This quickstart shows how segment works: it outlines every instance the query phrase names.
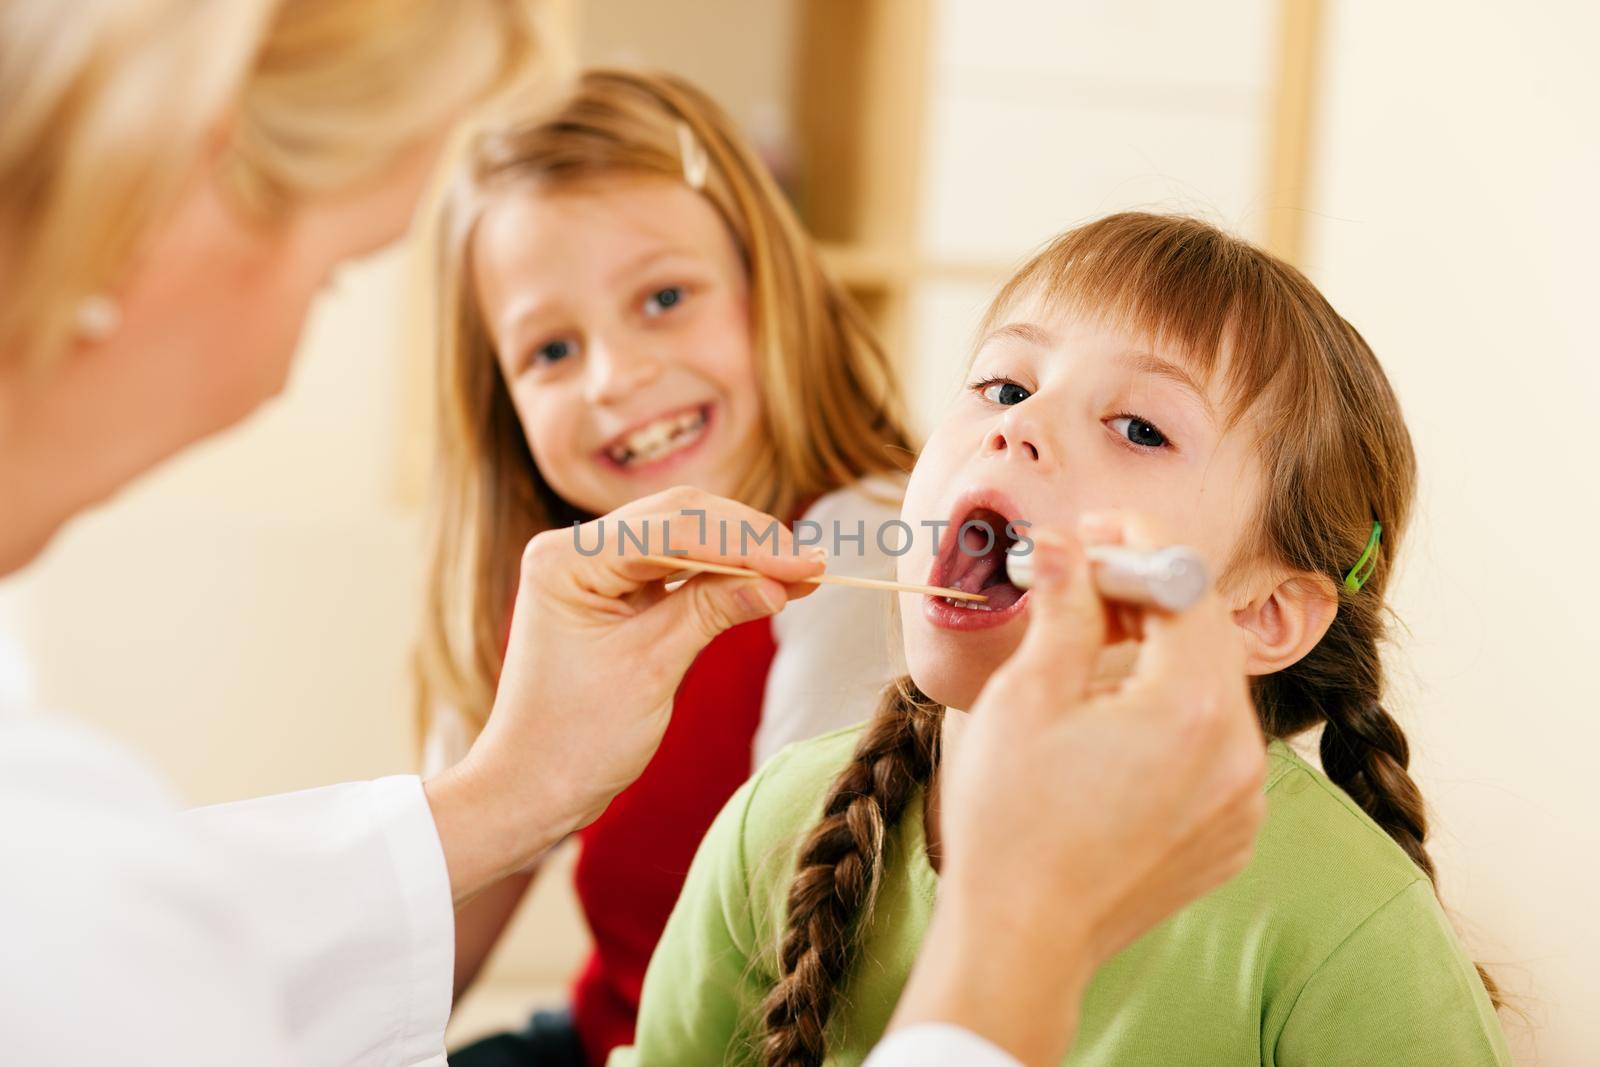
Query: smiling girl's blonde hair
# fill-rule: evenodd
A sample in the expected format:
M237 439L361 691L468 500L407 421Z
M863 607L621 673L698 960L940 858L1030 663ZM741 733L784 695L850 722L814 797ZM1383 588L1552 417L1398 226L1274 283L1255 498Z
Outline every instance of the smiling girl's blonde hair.
M1254 702L1265 734L1285 739L1320 725L1323 769L1431 880L1436 870L1425 846L1428 822L1420 792L1408 772L1409 747L1402 729L1383 707L1384 596L1412 506L1416 476L1413 448L1394 392L1368 345L1298 270L1250 244L1193 219L1124 212L1070 231L1049 244L1002 287L985 320L984 335L1025 297L1097 317L1183 354L1201 375L1221 375L1231 423L1255 435L1266 478L1252 532L1222 578L1260 562L1324 579L1339 598L1336 617L1324 637L1305 657L1285 670L1251 679ZM856 923L870 908L882 873L888 832L937 771L942 709L905 678L892 688L825 798L822 817L802 844L777 957L779 978L763 1005L763 1065L816 1065L824 1061L832 1002L854 961ZM1383 535L1365 582L1352 589L1344 579L1366 550L1376 520ZM1498 1007L1498 989L1480 967L1485 986Z
M474 729L482 727L492 704L522 548L534 534L580 517L548 485L534 463L480 313L470 265L473 232L489 198L507 190L573 186L602 177L634 175L684 181L701 193L728 227L748 272L753 349L765 420L737 498L785 519L804 503L870 474L904 469L911 448L893 368L854 302L824 271L816 250L772 177L725 113L704 94L675 76L591 69L556 111L529 121L484 131L474 141L442 213L437 271L438 351L438 440L425 625L418 652L419 707L425 725L441 707L454 707Z
M111 0L76 5L49 0L6 0L0 19L0 269L0 360L21 357L40 369L56 362L71 344L75 312L86 297L112 287L203 151L221 151L224 188L234 205L267 225L309 199L350 190L388 170L406 150L440 135L446 123L465 106L528 75L544 41L534 0Z

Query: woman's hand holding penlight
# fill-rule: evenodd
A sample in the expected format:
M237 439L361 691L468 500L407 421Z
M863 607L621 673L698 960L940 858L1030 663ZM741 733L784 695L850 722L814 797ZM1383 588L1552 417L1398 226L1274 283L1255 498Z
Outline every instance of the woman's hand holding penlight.
M1039 557L1027 632L1015 655L989 680L941 771L939 810L945 852L938 912L892 1025L949 1021L984 1035L1027 1063L1057 1063L1070 1046L1083 990L1098 965L1173 911L1232 877L1247 864L1264 812L1265 749L1247 690L1242 643L1226 609L1214 592L1178 616L1151 611L1132 618L1125 607L1106 604L1095 591L1081 547L1035 532ZM1095 683L1095 666L1111 636L1138 638L1138 658L1121 684ZM1126 540L1142 548L1161 543L1132 519L1093 531L1096 540Z
M767 514L698 490L681 487L644 498L586 525L578 535L591 553L604 527L605 548L585 556L572 529L551 530L534 538L525 549L505 662L491 719L465 759L426 783L458 905L486 886L527 865L567 834L592 821L646 767L665 733L675 691L693 659L715 636L735 625L770 615L816 587L795 583L824 569L820 552L797 552L790 531ZM701 574L670 594L661 583L672 568L642 560L633 542L619 555L619 529L623 523L636 535L649 537L649 550L760 570L763 580ZM778 540L755 541L775 528ZM719 530L729 530L724 552ZM746 545L742 523L753 531Z

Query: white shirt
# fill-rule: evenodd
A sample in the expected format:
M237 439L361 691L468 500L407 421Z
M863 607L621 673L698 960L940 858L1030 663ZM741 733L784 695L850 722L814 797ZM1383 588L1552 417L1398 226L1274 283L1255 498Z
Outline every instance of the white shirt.
M170 1067L330 1067L340 1065L443 1067L453 964L454 915L443 854L419 778L400 776L182 812L165 784L116 744L62 717L21 711L0 692L0 1035L5 1061L37 1067L113 1064ZM991 1043L954 1027L922 1025L895 1034L874 1052L869 1067L1020 1067Z
M767 678L760 719L753 745L753 766L759 767L785 746L867 720L875 713L887 685L907 672L893 597L835 585L823 585L811 594L788 605L772 621L776 651ZM812 538L820 531L822 547L829 552L827 567L829 574L882 579L896 578L896 530L885 525L899 518L906 478L895 475L875 475L819 498L796 525L797 534L804 528Z
M1019 1061L991 1042L959 1027L938 1023L916 1025L896 1032L876 1047L861 1067L1024 1067Z

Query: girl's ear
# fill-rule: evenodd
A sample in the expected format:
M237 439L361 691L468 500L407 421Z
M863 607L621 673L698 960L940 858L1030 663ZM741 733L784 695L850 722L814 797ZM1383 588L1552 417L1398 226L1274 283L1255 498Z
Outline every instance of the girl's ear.
M1322 575L1299 573L1282 579L1273 587L1233 613L1234 622L1244 631L1247 655L1246 672L1252 676L1270 674L1288 668L1305 656L1322 638L1334 620L1338 605L1338 596L1333 581Z

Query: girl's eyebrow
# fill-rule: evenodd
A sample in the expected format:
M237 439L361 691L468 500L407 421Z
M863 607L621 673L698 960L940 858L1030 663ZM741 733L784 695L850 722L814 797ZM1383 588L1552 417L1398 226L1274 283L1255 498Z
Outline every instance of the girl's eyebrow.
M680 258L691 258L690 254L673 247L668 246L651 249L625 262L611 273L609 280L614 285L626 279L642 273L662 261Z
M1143 350L1132 349L1119 353L1115 358L1117 362L1136 373L1148 374L1171 381L1192 395L1210 421L1216 423L1216 413L1202 386L1187 369L1180 365ZM1031 345L1049 349L1056 345L1056 337L1050 331L1034 323L1014 322L995 329L984 338L981 348L998 339L1015 339Z
M995 340L1003 338L1013 338L1035 346L1048 348L1054 346L1055 338L1049 331L1035 324L1023 322L1006 324L992 331L983 340L979 347L983 347Z
M1169 380L1191 394L1199 403L1207 417L1215 423L1215 412L1204 390L1188 370L1180 365L1161 358L1152 353L1140 350L1129 350L1118 354L1115 360L1134 372L1151 375Z
M542 320L550 314L555 305L554 301L543 299L536 300L522 300L515 303L501 317L500 331L508 349L522 348L527 343L524 339L525 334L534 333Z

